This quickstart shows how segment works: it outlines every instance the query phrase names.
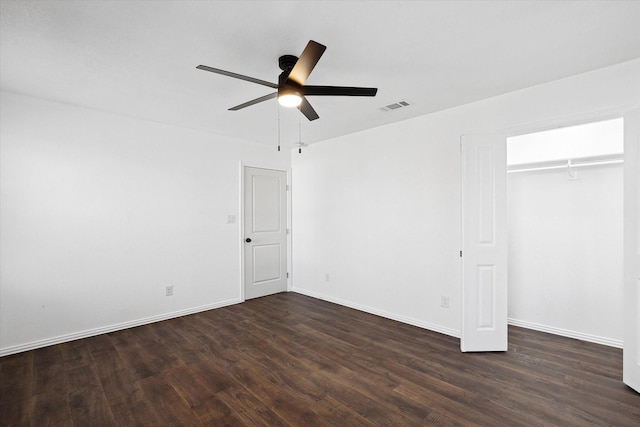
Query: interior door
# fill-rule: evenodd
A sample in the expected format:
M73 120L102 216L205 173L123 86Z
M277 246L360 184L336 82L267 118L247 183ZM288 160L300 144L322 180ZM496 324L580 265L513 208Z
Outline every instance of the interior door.
M507 212L506 137L501 135L464 135L461 140L462 182L462 313L461 348L462 352L495 351L504 351L508 350L507 329L507 229Z
M286 172L275 170L245 167L244 173L244 281L245 299L255 298L287 290L287 241L286 217L287 213L286 182Z
M624 277L624 312L625 328L623 348L623 382L640 393L640 109L636 109L624 115Z

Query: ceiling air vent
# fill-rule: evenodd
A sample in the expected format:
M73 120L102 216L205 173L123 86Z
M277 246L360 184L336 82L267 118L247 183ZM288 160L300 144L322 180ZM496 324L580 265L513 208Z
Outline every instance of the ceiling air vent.
M396 102L385 106L380 108L383 111L389 111L396 110L401 108L408 107L410 104L406 101L402 101Z

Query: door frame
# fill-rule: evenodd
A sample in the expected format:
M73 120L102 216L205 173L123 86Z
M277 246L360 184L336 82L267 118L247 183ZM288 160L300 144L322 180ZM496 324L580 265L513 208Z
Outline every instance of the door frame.
M624 239L624 259L623 263L624 275L624 303L623 312L625 329L623 337L623 382L628 386L640 394L640 231L640 107L625 114L624 130L625 148L624 189L624 202L623 224L625 228Z
M508 127L500 128L496 128L489 130L469 130L461 134L498 134L503 135L507 138L564 127L574 126L624 117L627 113L640 107L640 104L630 104L602 110L594 111L567 116L561 116L537 122L530 122ZM469 314L465 312L464 305L461 309L461 328L463 324L465 316ZM460 287L461 297L464 291L464 283L462 275L461 277ZM461 228L464 214L465 216L464 207L461 203ZM460 187L461 201L462 199L463 184L461 180ZM462 165L462 153L460 152L460 160L459 164ZM463 258L460 258L460 265L462 269ZM625 271L629 267L622 265ZM460 170L460 177L464 171ZM509 326L508 317L507 313L507 323ZM504 197L507 196L505 192Z
M287 187L286 194L286 206L287 246L286 262L288 275L287 280L287 292L290 292L292 288L292 238L291 215L292 203L291 169L284 169L273 165L269 165L253 162L248 162L240 161L239 166L239 180L240 184L239 193L239 209L238 228L239 256L240 279L239 283L240 291L240 298L241 302L246 301L245 294L245 247L244 242L245 220L245 210L244 195L245 187L244 172L247 167L252 168L265 169L278 171L286 173L286 183Z

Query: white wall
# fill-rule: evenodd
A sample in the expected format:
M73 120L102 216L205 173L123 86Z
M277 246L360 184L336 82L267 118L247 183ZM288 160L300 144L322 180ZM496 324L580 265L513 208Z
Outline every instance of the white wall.
M620 347L622 343L623 331L623 166L619 164L577 169L577 179L569 180L567 170L551 170L509 174L508 180L509 250L509 315L510 323Z
M226 214L239 214L240 163L288 169L289 153L202 133L2 92L0 100L0 355L40 345L187 312L240 301L240 233L237 224L225 224ZM461 133L482 132L520 133L616 115L640 103L640 59L630 62L437 113L316 144L291 155L293 167L293 270L294 290L454 335L460 331L460 191L459 138ZM440 308L440 295L450 296L450 309ZM163 296L167 283L175 286L174 297Z
M239 223L226 224L226 214L233 214L240 218L240 163L289 170L290 154L268 146L248 144L198 132L2 92L0 114L0 355L59 341L185 313L240 302L241 294ZM165 285L174 284L174 296L165 297Z
M453 335L459 335L461 318L460 295L460 174L459 141L462 133L485 132L515 134L615 116L640 103L640 59L614 66L394 124L346 136L310 146L300 155L292 154L293 196L293 290ZM439 307L442 294L450 297L450 309Z

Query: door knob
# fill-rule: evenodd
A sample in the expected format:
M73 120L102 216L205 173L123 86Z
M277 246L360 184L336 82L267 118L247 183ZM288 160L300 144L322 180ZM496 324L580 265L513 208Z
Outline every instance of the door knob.
M248 243L250 243L252 241L251 238L247 238L244 240Z

